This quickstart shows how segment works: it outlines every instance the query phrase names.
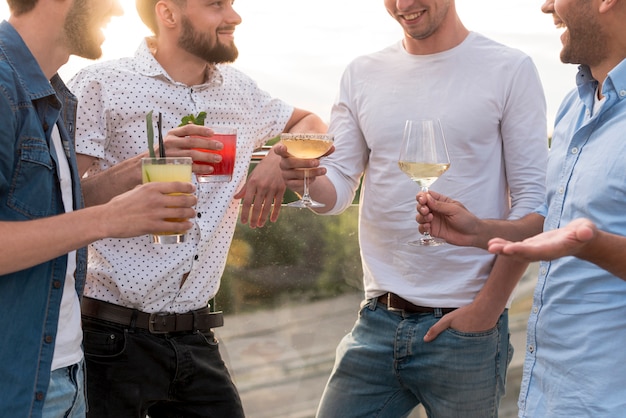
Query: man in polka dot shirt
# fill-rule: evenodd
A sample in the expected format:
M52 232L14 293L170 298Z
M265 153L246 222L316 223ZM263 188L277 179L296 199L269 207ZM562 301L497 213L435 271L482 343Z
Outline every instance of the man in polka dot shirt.
M137 0L137 9L142 19L155 35L143 41L133 57L95 64L80 71L68 84L79 98L77 122L77 146L79 170L86 174L83 183L86 205L97 204L141 183L140 158L147 156L146 115L151 111L162 114L165 132L164 145L167 156L191 156L196 161L215 162L215 155L191 150L195 148L214 149L218 143L209 139L213 132L208 127L193 125L177 127L184 115L207 112L206 126L232 126L237 128L237 154L232 182L199 184L196 225L187 234L185 244L164 246L152 245L147 236L134 239L107 239L93 244L89 249L90 258L82 310L88 381L89 417L199 416L240 417L244 415L238 393L221 358L212 328L222 325L222 317L209 311L208 302L217 292L243 198L242 221L253 227L262 226L266 218L276 219L285 188L278 164L280 158L271 151L246 181L251 155L254 150L282 132L326 132L326 126L319 117L274 98L258 88L254 81L228 64L236 59L238 53L234 43L234 29L242 21L229 1L183 0ZM207 167L194 164L195 173L207 173Z

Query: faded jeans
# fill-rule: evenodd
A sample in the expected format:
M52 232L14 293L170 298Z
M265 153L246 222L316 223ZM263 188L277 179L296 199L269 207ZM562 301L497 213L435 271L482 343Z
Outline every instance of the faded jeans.
M406 418L417 405L422 404L430 418L497 418L500 399L504 394L506 371L514 350L509 342L508 310L501 316L496 327L488 331L475 333L464 333L449 329L443 332L434 342L424 343L423 338L428 329L439 319L433 314L411 314L388 310L374 299L364 302L352 332L345 336L337 348L335 365L324 392L318 411L318 418L336 417L341 418Z
M42 413L42 418L81 418L85 417L86 407L84 385L84 362L82 361L76 364L58 369L51 372L49 387L46 396Z

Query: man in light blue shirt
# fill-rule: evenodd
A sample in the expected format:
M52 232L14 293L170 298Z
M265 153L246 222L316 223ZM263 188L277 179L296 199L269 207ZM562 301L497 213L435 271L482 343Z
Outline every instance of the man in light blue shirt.
M626 412L626 237L626 48L626 0L596 2L547 0L541 10L554 15L556 25L568 28L561 37L563 44L561 55L562 62L580 64L576 89L565 98L557 115L547 173L547 194L545 204L534 213L514 222L476 219L458 203L435 193L430 197L418 194L421 228L430 227L432 234L457 244L481 246L494 253L509 255L528 261L542 261L529 320L524 371L519 401L519 417L622 417ZM430 339L463 318L460 309L445 317L431 330Z

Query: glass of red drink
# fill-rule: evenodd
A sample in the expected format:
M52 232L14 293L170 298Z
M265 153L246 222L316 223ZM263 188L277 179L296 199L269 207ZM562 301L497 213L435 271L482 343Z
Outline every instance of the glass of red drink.
M194 161L195 164L210 165L215 169L211 174L201 175L196 175L198 183L219 182L231 182L235 163L236 153L237 132L236 128L230 127L209 127L214 131L214 135L209 139L218 141L223 144L223 148L220 150L195 149L199 151L218 154L222 156L222 160L217 163L207 163Z

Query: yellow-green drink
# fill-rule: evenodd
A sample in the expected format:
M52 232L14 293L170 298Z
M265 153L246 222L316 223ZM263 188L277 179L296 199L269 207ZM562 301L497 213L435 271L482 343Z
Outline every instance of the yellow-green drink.
M155 158L142 158L142 183L155 182L172 182L176 181L185 182L191 182L192 176L192 159L189 157L159 157ZM158 233L151 236L152 242L156 244L176 244L185 242L185 233ZM182 222L187 219L176 219L173 218L165 220L172 222Z

